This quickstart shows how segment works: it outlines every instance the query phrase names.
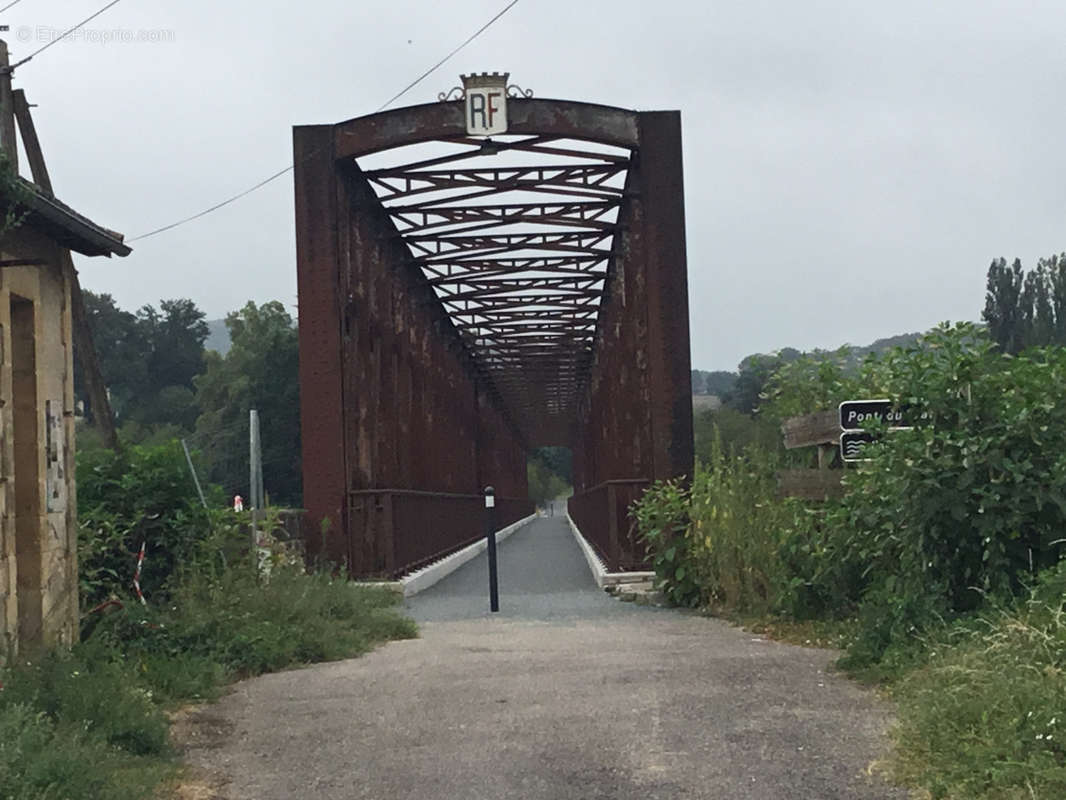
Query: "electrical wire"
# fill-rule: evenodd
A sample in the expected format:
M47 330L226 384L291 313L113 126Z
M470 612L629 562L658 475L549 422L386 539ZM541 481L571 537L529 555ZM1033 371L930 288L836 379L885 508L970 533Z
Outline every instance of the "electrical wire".
M130 243L138 241L166 232L203 217L235 202L265 186L295 169L295 163L277 172L253 186L200 212L161 227L128 239ZM515 6L521 0L512 0L505 7L463 42L378 108L376 113L382 111L440 68L458 53L470 44ZM317 151L308 156L308 160L317 155Z
M63 40L72 33L76 31L117 4L121 0L114 0L66 31L61 35L52 39L37 50L9 67L7 71L11 72L29 61L52 46Z
M239 200L263 187L294 169L296 165L289 165L253 186L234 196L220 202L200 212L143 234L130 238L127 242L133 242L157 235L198 219Z
M9 3L0 9L0 13L4 12L21 2L21 0L12 0L14 1Z
M455 55L475 40L486 30L515 6L520 0L513 0L484 25L443 58L382 105L377 111L382 111L442 66Z

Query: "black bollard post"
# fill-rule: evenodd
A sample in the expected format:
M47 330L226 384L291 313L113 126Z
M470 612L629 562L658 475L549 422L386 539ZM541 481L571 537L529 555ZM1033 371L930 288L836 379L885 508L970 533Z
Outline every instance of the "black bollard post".
M487 486L484 490L486 514L486 530L489 573L490 611L499 612L499 601L498 584L495 512L495 503L494 490L492 486Z

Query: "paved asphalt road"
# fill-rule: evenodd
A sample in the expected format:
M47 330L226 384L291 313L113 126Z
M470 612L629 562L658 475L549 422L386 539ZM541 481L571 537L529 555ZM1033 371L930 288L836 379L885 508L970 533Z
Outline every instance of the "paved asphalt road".
M538 520L500 545L502 611L488 615L486 565L482 556L407 604L423 631L419 640L391 643L364 658L257 678L241 684L221 702L200 712L202 725L217 733L187 753L189 761L224 782L219 795L230 800L335 799L560 800L686 798L830 800L905 798L867 770L886 750L887 712L873 694L828 671L833 653L773 643L712 619L618 602L597 589L562 517Z

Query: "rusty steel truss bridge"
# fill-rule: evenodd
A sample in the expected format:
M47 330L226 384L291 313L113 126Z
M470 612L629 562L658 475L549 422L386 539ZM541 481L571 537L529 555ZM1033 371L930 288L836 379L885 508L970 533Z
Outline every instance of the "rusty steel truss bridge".
M694 465L680 113L635 111L579 102L532 98L522 94L506 98L507 131L490 136L471 135L464 98L384 112L334 124L294 128L303 466L309 552L346 566L352 576L397 575L455 550L481 536L482 486L495 486L500 526L528 515L526 453L537 446L558 445L573 449L575 491L569 513L612 571L639 566L644 558L627 514L628 505L653 481L691 474Z

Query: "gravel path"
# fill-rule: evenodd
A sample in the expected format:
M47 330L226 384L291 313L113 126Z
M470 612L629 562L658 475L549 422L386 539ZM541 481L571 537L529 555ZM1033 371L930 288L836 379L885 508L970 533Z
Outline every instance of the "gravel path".
M834 653L773 643L713 619L621 603L597 590L562 518L539 520L508 539L500 548L501 614L488 614L486 565L482 556L407 604L422 629L421 639L390 644L361 659L266 676L242 683L218 704L196 713L208 734L188 750L188 761L226 783L219 796L233 800L408 798L560 800L683 798L842 800L903 798L907 795L868 775L870 764L884 754L888 714L873 694L826 670Z

